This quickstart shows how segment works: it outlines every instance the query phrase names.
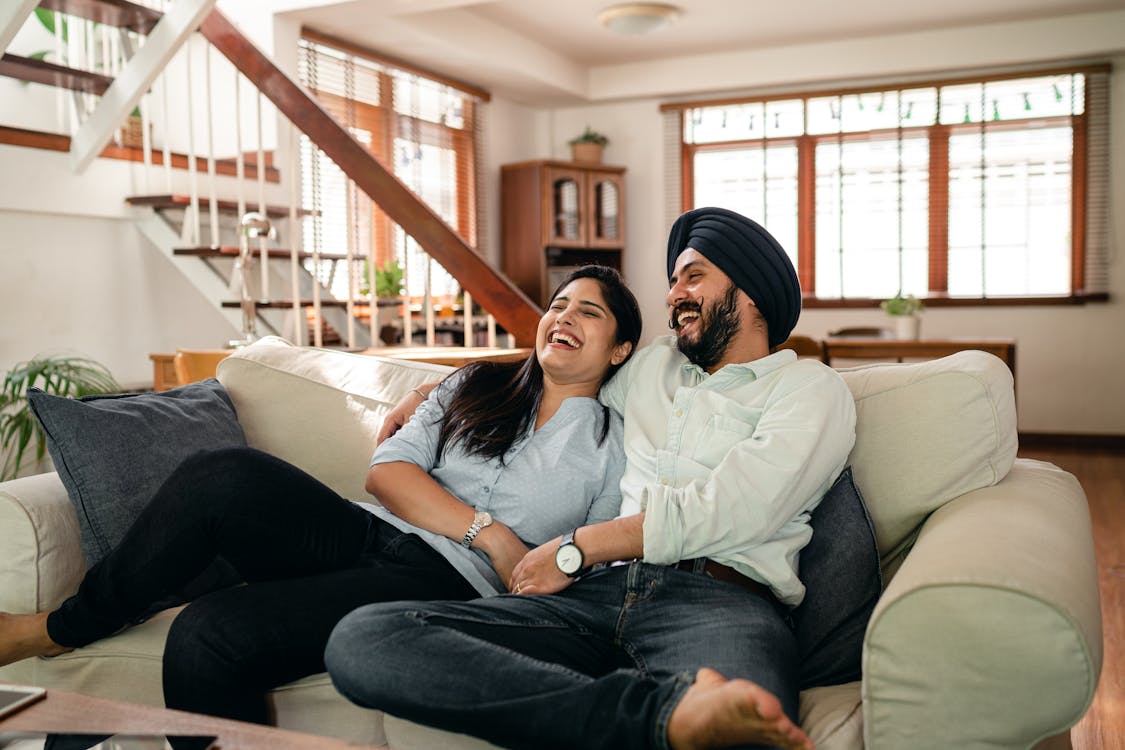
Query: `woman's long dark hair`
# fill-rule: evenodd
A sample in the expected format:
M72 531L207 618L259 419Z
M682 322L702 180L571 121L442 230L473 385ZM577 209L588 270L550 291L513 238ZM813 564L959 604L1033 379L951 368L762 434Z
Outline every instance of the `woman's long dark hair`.
M446 446L461 442L466 453L490 459L503 457L534 421L543 394L543 371L534 350L526 361L509 363L479 362L470 364L461 369L462 377L450 398L439 434L437 453L439 458ZM607 305L616 323L615 344L631 343L630 352L619 365L610 365L601 383L606 382L636 349L641 334L642 322L638 303L618 272L610 267L591 265L576 269L562 281L551 296L552 303L564 287L578 279L589 278L598 282ZM609 427L609 413L604 409L599 445L606 439Z

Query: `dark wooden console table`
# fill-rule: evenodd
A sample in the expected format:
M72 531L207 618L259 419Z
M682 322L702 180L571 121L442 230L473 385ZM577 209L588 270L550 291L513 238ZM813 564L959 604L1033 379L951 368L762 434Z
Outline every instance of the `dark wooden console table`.
M852 337L842 336L823 339L823 360L831 366L834 359L889 359L899 361L907 359L931 359L943 357L963 350L981 350L999 357L1010 368L1014 379L1016 372L1016 343L1014 339L994 338L965 339L959 338L906 340L876 337Z

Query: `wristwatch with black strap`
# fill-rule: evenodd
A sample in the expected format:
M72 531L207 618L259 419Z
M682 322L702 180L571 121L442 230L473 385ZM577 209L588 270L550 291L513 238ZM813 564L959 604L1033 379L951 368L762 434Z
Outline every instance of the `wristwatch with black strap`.
M556 565L560 571L569 577L575 578L585 573L589 569L584 567L584 555L573 539L577 529L573 529L562 537L555 556Z

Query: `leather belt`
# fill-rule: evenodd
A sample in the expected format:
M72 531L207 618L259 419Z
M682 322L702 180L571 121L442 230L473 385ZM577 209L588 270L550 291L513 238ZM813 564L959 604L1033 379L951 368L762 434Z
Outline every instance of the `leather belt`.
M769 587L744 575L729 567L707 558L704 563L702 572L718 580L737 585L750 592L768 599L774 599L772 591ZM688 572L695 572L696 559L689 559L678 562L671 567Z

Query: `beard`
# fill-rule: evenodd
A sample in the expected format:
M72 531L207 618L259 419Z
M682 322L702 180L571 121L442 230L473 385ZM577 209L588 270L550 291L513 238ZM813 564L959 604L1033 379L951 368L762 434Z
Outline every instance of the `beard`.
M677 345L680 351L694 364L705 370L717 364L722 358L738 330L740 325L737 303L738 289L732 282L723 297L706 310L703 309L703 301L684 301L671 310L670 326L677 334ZM688 341L681 332L681 327L677 322L680 312L694 310L700 313L699 335L695 341Z

